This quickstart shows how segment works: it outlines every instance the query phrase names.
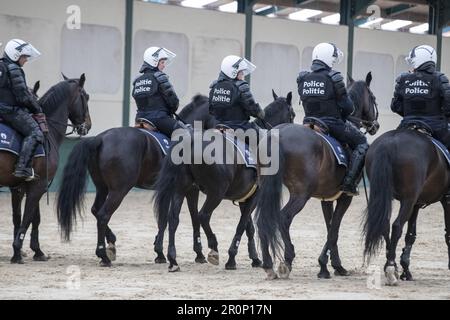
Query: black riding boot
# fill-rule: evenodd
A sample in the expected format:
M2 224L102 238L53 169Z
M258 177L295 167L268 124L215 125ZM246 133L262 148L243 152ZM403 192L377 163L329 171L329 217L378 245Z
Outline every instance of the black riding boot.
M356 196L359 194L357 190L357 181L361 174L361 172L364 166L365 156L369 146L366 142L365 144L361 144L357 146L357 147L353 152L350 161L350 168L348 169L342 185L341 190L345 193L350 196Z
M38 143L32 136L24 138L22 149L15 169L14 175L15 177L24 179L27 181L31 181L40 178L35 174L31 164L33 155Z

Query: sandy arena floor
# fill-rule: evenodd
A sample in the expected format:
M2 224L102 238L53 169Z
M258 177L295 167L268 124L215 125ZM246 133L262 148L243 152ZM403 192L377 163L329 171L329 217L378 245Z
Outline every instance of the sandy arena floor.
M183 206L180 224L177 234L177 251L181 272L169 274L166 265L157 265L152 261L155 257L152 244L156 233L156 223L152 213L151 192L131 192L109 223L117 238L117 259L112 268L100 268L95 254L96 238L96 223L88 209L83 223L79 223L70 243L63 243L60 239L54 209L55 194L51 194L51 203L48 207L43 199L41 204L42 220L40 230L41 249L52 258L47 262L33 262L28 232L24 248L27 254L24 265L11 265L9 261L12 254L12 225L9 193L0 193L0 299L450 299L450 272L447 268L448 261L447 250L444 240L444 218L440 205L433 205L421 211L418 221L418 236L412 252L411 270L416 280L412 282L401 282L397 288L384 286L384 276L381 271L384 264L384 251L369 269L363 266L360 226L362 212L366 201L362 195L355 199L343 221L339 241L341 258L344 266L354 274L348 277L325 280L317 279L318 266L317 259L324 243L326 230L318 200L311 200L294 221L291 234L296 248L296 257L290 279L286 280L266 281L263 269L253 269L247 256L247 241L244 234L237 259L238 269L234 271L227 271L223 268L227 258L227 253L239 216L239 210L229 202L222 203L213 215L211 225L219 240L220 266L195 264L192 248L192 229L187 206ZM206 238L202 235L204 254L208 252ZM89 194L86 203L89 209L93 200L93 194ZM403 239L398 249L398 257L404 244Z

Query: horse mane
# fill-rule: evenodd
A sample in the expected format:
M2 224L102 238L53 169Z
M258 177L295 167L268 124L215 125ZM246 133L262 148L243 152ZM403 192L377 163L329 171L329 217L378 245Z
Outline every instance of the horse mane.
M208 101L209 99L208 97L201 94L196 94L192 99L191 103L190 103L181 110L180 115L181 116L188 114L189 114L198 106Z
M353 102L354 103L359 106L358 102L362 100L364 96L365 89L367 89L367 85L365 81L361 80L358 80L353 83L349 89L348 93L350 97Z
M57 84L51 87L38 101L42 108L44 112L47 116L52 114L58 107L65 98L67 98L68 92L70 88L69 81L62 81Z

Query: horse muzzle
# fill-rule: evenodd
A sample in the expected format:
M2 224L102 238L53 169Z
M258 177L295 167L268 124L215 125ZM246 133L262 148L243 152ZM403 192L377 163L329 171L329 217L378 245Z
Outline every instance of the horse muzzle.
M367 132L371 135L375 135L378 131L380 127L380 125L377 120L374 120L371 125L367 128Z
M86 123L84 123L80 125L75 128L75 132L76 131L78 135L83 136L87 135L90 129Z

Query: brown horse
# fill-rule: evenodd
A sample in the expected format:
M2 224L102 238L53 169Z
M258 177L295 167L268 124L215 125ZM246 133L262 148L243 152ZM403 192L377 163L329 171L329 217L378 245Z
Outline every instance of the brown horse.
M416 222L419 209L430 204L440 201L444 209L446 234L445 239L448 248L449 262L450 260L450 199L447 193L450 185L450 174L447 162L442 153L436 148L427 135L410 129L399 129L385 133L375 140L369 149L366 160L366 171L371 184L370 195L364 227L365 239L365 255L370 258L376 253L384 237L386 244L386 258L385 270L388 285L396 285L398 280L396 261L396 248L405 223L408 222L408 228L405 239L405 247L400 261L403 269L402 280L412 280L412 276L409 270L410 254L416 235ZM400 209L397 217L390 228L390 219L392 211L392 198L400 200Z
M17 160L17 155L4 151L0 151L0 186L10 187L12 194L14 233L14 240L13 244L14 254L11 260L12 263L23 263L21 252L25 235L32 222L31 240L30 247L35 252L34 260L45 261L48 257L41 251L38 236L38 229L40 221L40 215L39 202L42 196L46 192L48 181L45 177L52 180L56 172L59 158L59 148L64 139L69 119L76 132L81 135L87 134L91 126L88 104L89 97L84 89L85 75L83 74L79 79L65 80L52 87L39 101L47 118L49 130L47 137L47 157L35 158L33 162L34 171L42 178L31 182L26 182L13 176L14 167ZM23 219L21 219L21 203L26 193L26 199Z
M338 251L337 243L341 221L353 198L340 192L340 186L346 171L345 167L339 166L331 149L321 137L308 127L295 124L284 124L275 128L279 130L279 171L274 175L263 176L260 183L261 187L257 207L256 218L263 256L263 266L270 280L278 277L273 268L273 263L269 248L283 261L278 269L280 277L287 278L292 268L292 262L295 256L294 246L291 241L289 229L295 215L302 210L304 206L311 197L322 199L322 207L328 234L327 239L319 259L320 269L319 278L329 278L330 274L327 269L328 255L331 254L331 263L336 275L348 275L347 271L342 266ZM364 126L370 134L375 134L378 129L377 119L378 115L375 98L370 89L371 75L369 72L365 81L354 81L350 78L349 94L352 98L355 106L355 111L350 120L359 127ZM280 211L283 184L287 187L290 197L286 205ZM284 246L284 259L280 257L280 251ZM337 204L333 210L333 199L337 199Z

